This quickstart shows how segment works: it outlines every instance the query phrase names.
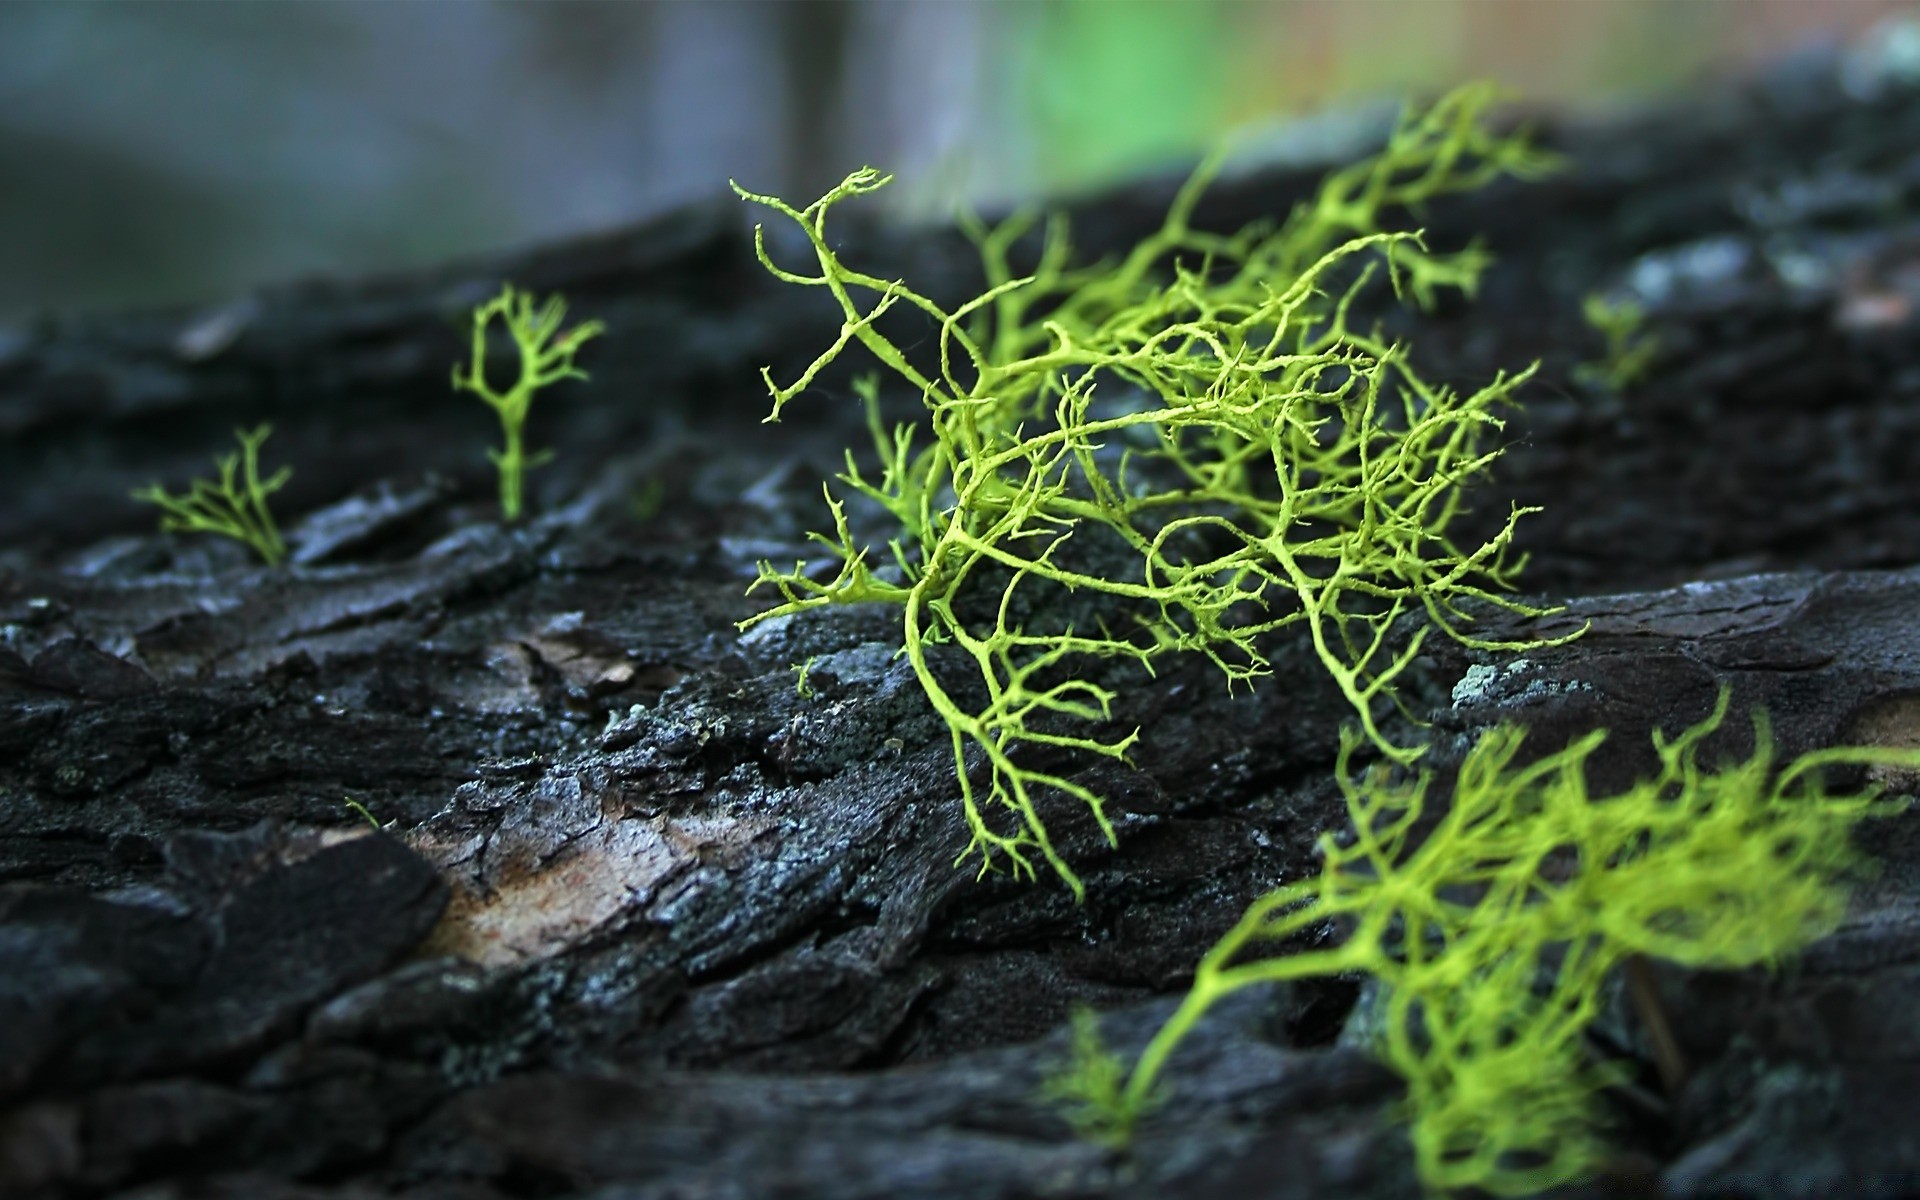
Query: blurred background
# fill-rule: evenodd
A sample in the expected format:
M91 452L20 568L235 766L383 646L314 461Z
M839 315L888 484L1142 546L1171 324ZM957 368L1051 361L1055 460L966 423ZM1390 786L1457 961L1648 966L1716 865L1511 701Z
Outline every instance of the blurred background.
M1835 41L1871 43L1881 55L1920 57L1913 5L1871 0L676 0L540 3L337 0L327 3L0 3L0 319L87 308L199 302L287 276L376 272L624 225L683 202L723 196L726 179L805 201L864 162L895 172L894 210L912 217L1096 187L1132 173L1176 166L1228 135L1257 138L1289 118L1492 75L1538 103L1611 104Z

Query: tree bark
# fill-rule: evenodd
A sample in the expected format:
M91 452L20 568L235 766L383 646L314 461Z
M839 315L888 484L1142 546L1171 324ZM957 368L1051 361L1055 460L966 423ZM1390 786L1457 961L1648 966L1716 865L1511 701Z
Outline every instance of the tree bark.
M964 839L947 736L900 660L890 614L841 609L737 634L755 559L803 557L823 478L865 434L841 374L770 427L758 367L787 379L836 335L837 314L754 263L746 211L726 200L618 235L386 280L296 283L207 310L52 321L0 337L0 1192L27 1197L1013 1197L1418 1196L1390 1072L1334 1039L1358 992L1350 981L1224 1003L1174 1059L1169 1094L1126 1154L1078 1140L1038 1088L1065 1053L1070 1010L1096 1006L1115 1049L1137 1053L1207 947L1258 894L1313 869L1313 841L1346 819L1332 774L1344 704L1301 646L1276 645L1274 678L1231 698L1204 663L1127 690L1115 725L1147 730L1132 766L1072 764L1113 805L1117 851L1069 804L1047 813L1089 896L955 867ZM1527 589L1566 609L1537 621L1488 616L1485 637L1540 638L1593 622L1579 641L1518 656L1476 653L1435 637L1404 692L1447 765L1487 725L1522 721L1537 751L1607 727L1593 783L1603 794L1647 767L1650 732L1694 724L1730 686L1736 713L1766 708L1784 754L1844 743L1920 746L1920 270L1911 211L1920 93L1818 59L1609 119L1544 118L1566 173L1455 199L1423 215L1438 248L1481 236L1499 257L1476 302L1383 318L1432 372L1465 383L1542 360L1474 517L1486 531L1522 502ZM1623 1122L1621 1167L1588 1188L1724 1195L1910 1195L1920 1166L1904 1113L1920 1086L1920 816L1873 823L1868 847L1885 865L1844 926L1782 976L1647 969L1691 1073ZM557 458L529 478L530 521L503 527L490 504L492 414L447 387L468 311L509 279L609 325L579 358L593 378L536 400L528 437ZM261 569L236 544L157 535L131 488L201 475L234 426L274 422L262 467L295 467L274 507L289 520L290 568ZM978 289L960 236L846 221L843 254L878 274L954 298ZM1648 381L1617 395L1568 382L1600 349L1580 297L1623 287L1639 296L1661 349ZM1221 229L1284 213L1330 163L1271 166L1221 183L1200 212ZM1154 180L1077 206L1076 241L1095 256L1152 229L1178 181ZM1653 1075L1654 1049L1623 1019L1616 1040ZM1732 720L1712 745L1738 753L1752 733Z

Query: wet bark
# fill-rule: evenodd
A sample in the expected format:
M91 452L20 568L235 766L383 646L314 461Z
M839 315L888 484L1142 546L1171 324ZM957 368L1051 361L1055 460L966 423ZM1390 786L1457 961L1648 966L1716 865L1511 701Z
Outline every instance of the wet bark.
M1335 1039L1358 989L1347 982L1226 1003L1178 1057L1167 1099L1124 1155L1079 1140L1037 1092L1076 1005L1099 1007L1116 1049L1138 1049L1205 948L1256 895L1311 868L1313 839L1344 820L1331 772L1343 705L1300 647L1276 646L1276 677L1231 698L1203 663L1127 690L1116 723L1147 730L1133 768L1072 764L1113 802L1118 850L1067 804L1049 813L1089 897L955 867L964 839L946 736L901 661L888 613L844 610L738 633L755 559L803 557L822 478L864 434L840 376L770 427L757 367L787 378L835 336L832 308L754 264L745 213L728 200L619 235L395 279L299 283L207 310L57 321L0 335L0 1192L27 1197L1099 1197L1417 1195L1391 1073ZM1550 182L1498 187L1426 214L1436 246L1482 236L1500 258L1477 300L1417 319L1383 313L1433 372L1464 381L1542 360L1475 519L1525 503L1526 586L1566 611L1534 622L1488 618L1492 633L1531 638L1593 621L1582 640L1515 658L1433 640L1406 693L1445 762L1481 727L1522 720L1541 749L1605 726L1596 787L1644 767L1650 730L1694 723L1728 685L1737 712L1763 705L1786 754L1842 742L1920 745L1920 275L1913 207L1920 92L1812 58L1763 78L1602 120L1543 120L1571 168ZM1679 1095L1621 1097L1621 1167L1591 1188L1722 1195L1910 1194L1920 1183L1905 1101L1920 1090L1920 815L1872 825L1869 848L1886 865L1845 926L1784 975L1651 971L1691 1074ZM529 436L557 457L529 480L531 520L506 528L492 512L491 414L446 386L467 311L507 277L609 324L580 360L594 378L536 401ZM264 462L296 469L280 497L293 564L267 571L232 543L157 535L129 489L198 475L235 425L276 424ZM1580 297L1631 286L1662 346L1649 380L1618 394L1569 381L1600 349ZM845 222L847 256L944 296L974 288L963 239ZM1266 168L1220 185L1201 217L1223 227L1284 212L1324 164ZM1078 242L1099 252L1152 228L1174 184L1158 180L1078 205ZM1652 1049L1627 1021L1616 1046L1655 1079Z

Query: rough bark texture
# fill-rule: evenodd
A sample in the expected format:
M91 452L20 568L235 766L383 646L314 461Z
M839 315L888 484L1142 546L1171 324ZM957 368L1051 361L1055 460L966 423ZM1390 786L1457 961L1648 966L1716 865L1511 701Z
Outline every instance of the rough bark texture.
M838 321L817 295L771 282L752 260L746 213L728 201L618 236L377 283L302 283L206 311L62 322L0 336L0 1194L19 1197L597 1199L1417 1196L1392 1074L1335 1041L1353 985L1239 997L1212 1016L1176 1060L1169 1097L1124 1156L1079 1141L1036 1093L1075 1005L1099 1007L1116 1048L1138 1049L1204 949L1256 895L1311 868L1313 838L1344 820L1330 772L1344 707L1300 648L1276 647L1276 677L1231 699L1209 667L1176 670L1126 693L1118 721L1146 729L1134 769L1085 768L1119 818L1117 852L1069 805L1049 815L1088 884L1088 898L954 868L963 837L945 733L898 660L889 614L844 610L737 635L755 558L793 559L819 516L818 481L863 434L840 386L769 427L757 367L789 373L831 339ZM1545 621L1488 623L1519 638L1594 622L1579 642L1522 657L1477 655L1435 638L1407 696L1434 721L1441 765L1487 724L1522 720L1541 749L1604 725L1600 786L1644 767L1648 731L1693 723L1730 684L1736 712L1765 705L1786 753L1842 742L1920 745L1920 227L1920 95L1892 78L1811 58L1752 83L1601 121L1544 123L1572 169L1547 183L1490 189L1427 214L1435 245L1483 236L1500 257L1477 302L1399 325L1429 368L1462 381L1543 359L1479 515L1526 502L1527 588L1569 607ZM1658 980L1695 1072L1680 1095L1621 1097L1621 1164L1595 1194L1896 1196L1920 1191L1920 814L1871 827L1884 870L1845 927L1781 976L1663 971ZM529 431L557 460L532 478L532 520L510 529L493 520L489 413L446 386L467 311L509 277L610 325L581 359L595 377L537 402ZM234 425L275 422L267 463L289 463L290 568L261 570L235 544L155 535L129 488L198 475ZM1578 315L1582 294L1634 283L1664 348L1650 382L1614 397L1563 382L1599 345ZM952 297L974 287L962 239L844 224L848 258ZM1319 172L1299 165L1221 184L1202 217L1224 227L1283 212ZM1164 181L1081 205L1077 240L1097 252L1151 229L1173 187ZM798 695L792 665L812 657L813 696Z

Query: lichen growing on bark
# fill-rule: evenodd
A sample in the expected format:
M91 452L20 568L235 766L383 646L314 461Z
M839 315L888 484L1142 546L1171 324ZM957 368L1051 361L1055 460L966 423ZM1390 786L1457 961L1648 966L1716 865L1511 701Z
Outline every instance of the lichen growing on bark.
M1838 924L1850 882L1872 866L1852 847L1851 830L1861 819L1905 808L1870 791L1836 795L1821 781L1822 768L1843 764L1920 765L1920 751L1851 746L1808 753L1777 769L1765 713L1754 713L1754 751L1745 759L1709 767L1700 752L1730 707L1725 690L1708 718L1672 738L1653 734L1659 770L1615 796L1589 794L1585 765L1608 737L1600 730L1528 763L1519 757L1526 731L1510 725L1487 731L1467 753L1444 812L1429 806L1430 773L1390 779L1384 767L1357 779L1350 766L1359 739L1345 738L1338 773L1352 825L1343 836L1322 835L1320 874L1263 896L1201 960L1188 994L1115 1089L1111 1055L1083 1035L1053 1087L1076 1101L1081 1125L1107 1141L1121 1144L1154 1101L1170 1056L1201 1017L1225 995L1256 984L1359 973L1378 981L1381 999L1368 1024L1372 1049L1407 1081L1406 1115L1421 1180L1437 1193L1473 1189L1500 1195L1527 1195L1579 1178L1607 1158L1601 1092L1621 1077L1622 1065L1596 1061L1582 1037L1600 1009L1608 973L1635 955L1708 969L1774 965ZM1338 940L1302 948L1299 939L1333 930Z
M759 261L780 280L826 290L844 315L839 337L789 385L767 376L774 418L856 343L923 401L924 421L885 426L876 377L861 382L879 468L855 460L825 489L832 531L813 535L829 556L829 578L802 561L788 570L763 562L757 584L779 592L780 602L742 625L834 604L881 602L901 607L903 648L931 704L949 726L962 803L982 872L1004 865L1032 877L1037 855L1079 895L1083 884L1057 850L1035 802L1048 789L1080 799L1112 842L1103 797L1066 773L1034 764L1026 751L1046 747L1123 760L1140 733L1106 729L1116 692L1087 678L1096 659L1130 660L1150 672L1162 654L1192 651L1216 663L1230 688L1269 673L1268 636L1290 630L1305 636L1380 753L1410 762L1424 747L1391 738L1381 720L1431 627L1480 648L1506 648L1468 634L1465 601L1536 613L1505 595L1517 566L1508 552L1520 508L1485 542L1456 544L1450 531L1469 485L1496 458L1500 413L1532 368L1463 391L1428 380L1401 347L1354 317L1354 301L1383 272L1399 294L1428 305L1442 289L1472 290L1488 258L1478 247L1436 254L1414 233L1386 229L1401 209L1505 175L1532 176L1551 164L1522 134L1493 134L1482 120L1496 93L1477 85L1404 118L1380 154L1336 172L1284 222L1222 235L1194 229L1191 215L1218 163L1205 165L1180 192L1161 227L1117 263L1073 267L1064 219L1048 222L1032 271L1015 275L1012 255L1032 220L975 226L987 290L951 311L905 284L845 264L825 234L831 209L884 187L889 177L863 169L805 208L738 189L800 228L817 260L806 272L776 265L756 230ZM845 505L850 494L884 508L900 531L880 557L854 537ZM917 358L879 323L892 309L916 309L936 330L934 353ZM965 702L928 659L938 643L964 654L980 701ZM1068 617L1061 592L1100 596Z

